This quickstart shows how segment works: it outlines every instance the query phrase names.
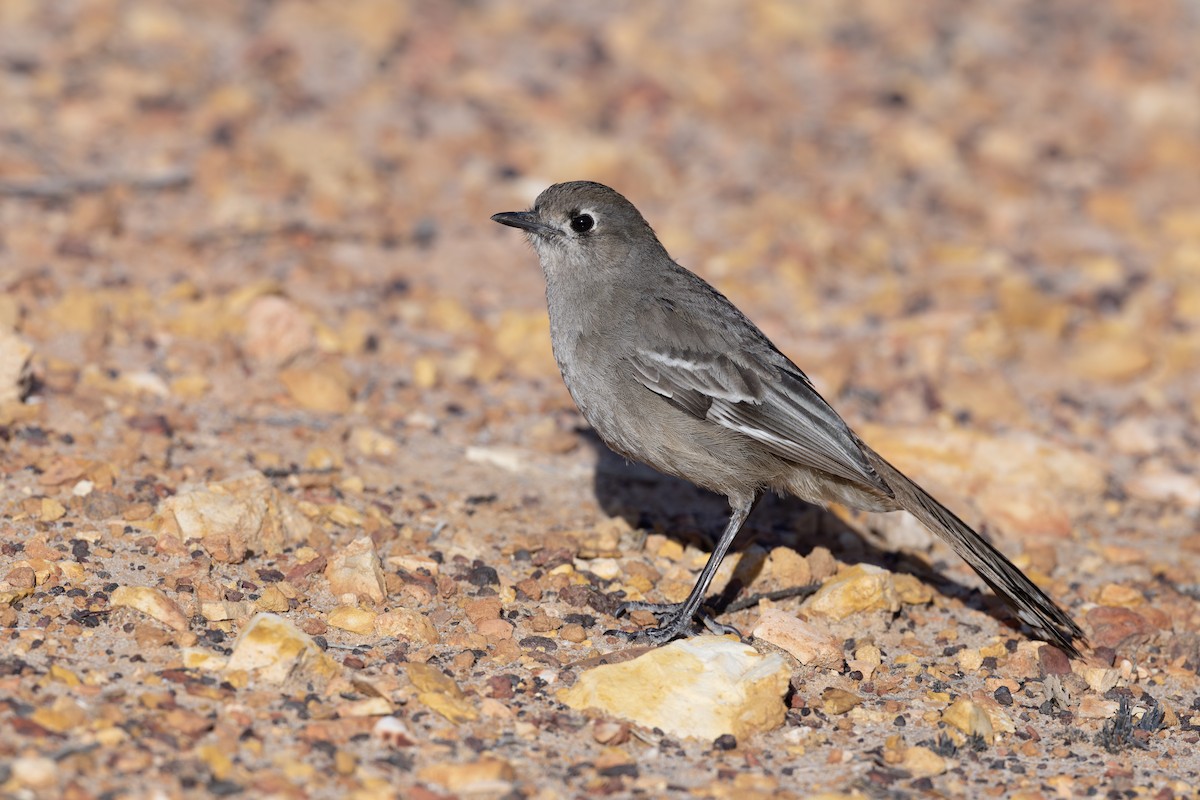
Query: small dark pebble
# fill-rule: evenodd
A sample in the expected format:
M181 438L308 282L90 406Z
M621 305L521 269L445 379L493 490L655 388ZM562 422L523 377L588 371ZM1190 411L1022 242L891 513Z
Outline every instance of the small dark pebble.
M902 715L898 715L894 720L893 724L897 727L906 727L907 723L906 717Z
M637 765L633 763L628 763L610 766L603 768L597 771L600 776L605 777L629 777L636 778L639 774Z
M727 751L736 749L737 745L736 737L731 734L723 734L714 740L713 745L715 749Z
M1001 685L995 690L994 695L995 700L1002 706L1011 706L1013 703L1013 698L1011 692L1008 687Z
M227 780L213 780L208 783L207 790L212 796L228 796L236 794L240 794L244 792L244 787L237 783Z
M530 636L524 638L519 641L519 645L525 649L534 649L546 652L553 652L557 650L557 644L553 639L542 636Z
M499 579L497 571L492 567L485 565L480 565L472 568L468 574L467 578L468 582L475 586L482 587L493 585L499 585Z

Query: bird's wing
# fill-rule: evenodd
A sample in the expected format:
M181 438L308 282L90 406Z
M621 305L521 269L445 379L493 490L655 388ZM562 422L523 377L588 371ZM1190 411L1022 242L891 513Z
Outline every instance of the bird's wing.
M626 361L638 381L684 411L743 434L759 442L780 458L822 471L857 484L865 484L890 494L889 490L869 464L857 440L846 424L815 390L806 376L778 351L739 313L755 337L744 342L735 332L741 325L725 331L691 326L686 335L672 335L672 329L688 323L673 309L658 308L656 316L663 316L652 329L665 335L636 348Z

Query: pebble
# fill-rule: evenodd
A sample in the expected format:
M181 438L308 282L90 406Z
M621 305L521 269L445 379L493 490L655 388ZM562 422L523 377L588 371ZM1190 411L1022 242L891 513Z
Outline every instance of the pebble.
M1118 651L1134 648L1146 643L1156 632L1154 627L1139 613L1127 608L1104 606L1097 606L1087 612L1085 619L1091 630L1089 640L1094 647L1108 647Z
M372 539L368 536L362 536L336 549L330 557L324 572L325 577L328 581L330 591L337 596L348 594L377 603L383 601L387 594L386 583L381 562Z
M802 609L807 613L839 620L861 613L873 611L897 611L900 606L900 601L890 572L877 566L866 564L857 564L842 570L823 584L819 591L803 604Z
M312 522L300 512L294 500L274 487L261 472L252 471L200 488L187 490L161 501L152 523L154 529L183 541L199 539L215 560L239 564L250 552L272 554L281 553L285 544L309 541L315 531Z
M438 644L441 640L441 636L436 626L424 615L417 611L406 608L398 608L378 614L374 619L373 624L375 634L384 637L393 637L428 645Z
M354 606L339 606L328 613L326 620L329 626L362 635L368 635L374 633L377 614L371 611Z
M803 587L813 582L813 572L808 560L791 548L783 547L778 547L771 550L763 566L761 579L782 587Z
M782 725L786 710L782 698L787 690L791 674L784 657L774 654L763 655L749 646L725 637L701 636L658 647L630 661L599 666L582 673L574 685L559 692L559 699L571 707L629 721L648 728L658 728L672 736L711 742L726 733L741 739Z
M255 616L238 637L225 669L229 672L244 671L267 683L282 684L294 676L309 680L327 681L340 671L338 665L322 651L310 637L288 620L276 614L260 613Z
M293 401L301 408L312 411L340 414L350 411L353 403L353 382L339 361L325 360L316 366L308 367L297 366L285 368L279 372L279 379Z
M821 693L821 708L824 713L832 715L842 715L860 705L863 701L859 695L836 687L830 687Z
M413 662L407 665L407 674L417 692L417 700L454 724L461 724L479 719L479 712L467 698L455 680L433 665Z
M110 598L110 604L114 607L126 607L134 609L160 622L175 631L186 631L189 625L187 616L175 601L168 597L161 590L150 587L139 587L121 586L114 590Z
M969 736L979 736L990 745L994 743L995 737L994 729L988 714L981 706L966 698L960 698L955 701L942 712L941 718L943 722Z
M946 772L949 766L947 760L930 749L923 746L913 746L905 749L900 765L911 774L914 778L929 777L940 775Z
M763 609L760 617L752 632L753 636L787 651L803 665L827 669L840 669L844 659L841 643L825 630L777 608L768 607Z

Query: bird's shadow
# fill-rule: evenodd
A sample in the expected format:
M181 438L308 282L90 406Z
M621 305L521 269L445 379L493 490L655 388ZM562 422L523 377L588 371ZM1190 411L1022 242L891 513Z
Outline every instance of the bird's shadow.
M805 556L818 546L826 547L841 563L869 563L894 572L907 573L932 586L936 591L992 616L1010 627L1016 624L999 599L941 574L910 554L878 548L831 512L793 497L771 494L764 496L730 550L742 550L753 544L769 550L783 545ZM610 516L620 516L634 528L660 533L709 551L728 520L730 509L725 498L638 463L631 463L609 449L591 429L582 429L579 433L595 453L594 492L601 509ZM719 611L759 574L762 561L747 571L739 567L734 579L713 604Z

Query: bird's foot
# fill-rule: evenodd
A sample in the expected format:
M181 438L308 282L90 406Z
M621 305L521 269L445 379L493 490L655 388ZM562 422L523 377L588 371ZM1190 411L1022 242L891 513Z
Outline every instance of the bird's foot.
M622 616L632 611L647 611L664 618L659 626L632 631L608 630L605 635L612 635L630 642L647 643L656 646L664 644L680 636L691 636L701 632L695 622L699 621L707 630L716 635L734 635L742 639L742 634L737 628L719 622L708 612L700 610L692 614L687 614L686 603L652 603L641 601L628 601L618 606L614 616Z

